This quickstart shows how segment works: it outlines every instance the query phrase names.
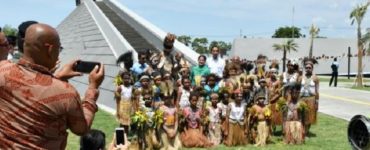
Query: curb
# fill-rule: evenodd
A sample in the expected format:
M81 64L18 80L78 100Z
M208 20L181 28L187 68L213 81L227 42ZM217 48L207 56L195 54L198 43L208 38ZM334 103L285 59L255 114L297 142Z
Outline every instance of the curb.
M103 110L113 115L117 114L116 113L116 110L109 107L103 104L97 103L98 107Z

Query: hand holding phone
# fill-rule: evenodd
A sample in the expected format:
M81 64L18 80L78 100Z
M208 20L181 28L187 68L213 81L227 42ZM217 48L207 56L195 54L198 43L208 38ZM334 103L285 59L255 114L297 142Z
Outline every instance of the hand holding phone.
M117 128L115 129L116 133L116 145L121 145L119 144L125 145L125 138L124 134L125 134L124 128Z
M95 88L95 89L99 88L99 87L101 84L103 82L105 73L104 72L104 66L103 64L97 65L93 64L95 65L91 65L94 66L92 70L91 72L90 70L89 77L89 87L91 88Z
M88 61L80 61L82 60L78 61L77 62L74 68L75 70L75 71L83 73L90 73L95 67L96 66L100 67L100 63L96 62Z
M66 64L59 70L54 74L55 77L61 80L67 81L67 80L76 76L80 76L83 74L80 72L75 71L75 67L77 63L80 60L74 60Z

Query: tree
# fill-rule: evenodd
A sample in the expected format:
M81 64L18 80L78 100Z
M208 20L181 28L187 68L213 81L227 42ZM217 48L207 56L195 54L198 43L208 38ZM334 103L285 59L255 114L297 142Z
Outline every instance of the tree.
M219 49L221 54L224 55L228 52L226 51L230 51L231 49L231 43L227 43L223 41L212 41L209 46L209 51L211 51L212 47L217 46Z
M300 31L301 29L297 27L291 27L285 26L287 27L280 27L276 30L275 31L274 36L273 34L272 38L292 38L293 36L292 37L293 33L293 29L294 31L294 38L299 38L304 36L300 33Z
M279 51L283 51L283 72L285 72L286 64L286 54L289 53L291 52L289 51L297 51L298 46L297 43L295 43L293 39L288 39L290 40L285 41L281 44L274 44L273 46L274 50Z
M351 21L352 19L351 25L353 25L356 20L357 26L357 38L358 56L358 66L356 83L357 87L363 87L362 76L362 57L364 48L364 44L362 39L361 28L361 24L364 17L367 11L367 9L369 5L369 3L367 3L363 5L358 5L351 11L350 16Z
M178 37L177 36L177 40L181 42L187 46L190 46L191 42L191 37L186 35L182 35Z
M192 48L198 53L203 54L207 52L207 46L208 42L207 38L195 38L192 43Z
M311 39L310 45L309 58L312 58L313 52L313 42L314 38L315 38L317 37L320 30L320 29L313 24L312 24L310 28L310 32L309 30Z
M223 41L218 41L219 46L221 54L224 55L226 55L227 51L230 51L232 47L231 43L227 43Z
M366 50L366 54L369 55L370 55L370 32L368 31L367 33L362 36L362 42L364 46L364 50Z
M12 28L10 25L6 25L2 28L2 32L7 36L16 36L18 31L16 28Z
M220 47L219 46L219 42L217 41L212 41L209 45L209 51L211 51L214 46Z

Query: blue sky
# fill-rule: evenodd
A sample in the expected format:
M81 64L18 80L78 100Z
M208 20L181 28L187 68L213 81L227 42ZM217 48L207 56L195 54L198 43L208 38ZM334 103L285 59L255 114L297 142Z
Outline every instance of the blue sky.
M292 26L292 13L294 5L294 25L301 28L303 34L308 34L308 28L313 22L321 28L320 36L343 38L355 38L355 26L350 26L349 14L353 7L357 4L366 2L366 0L155 0L119 0L119 1L138 14L165 31L171 32L180 35L189 35L193 37L206 37L211 40L220 40L231 41L241 34L251 38L270 37L279 26ZM0 25L9 24L16 27L23 21L32 19L52 25L56 27L75 7L74 0L12 0L6 2L6 5L0 5L0 9L2 13ZM370 28L370 14L367 14L363 22L363 28Z

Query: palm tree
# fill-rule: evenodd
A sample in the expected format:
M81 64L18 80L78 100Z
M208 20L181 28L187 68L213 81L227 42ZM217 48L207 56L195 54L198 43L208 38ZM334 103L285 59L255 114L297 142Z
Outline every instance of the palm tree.
M310 31L309 31L311 38L310 49L309 54L309 58L312 58L313 52L313 41L316 36L317 38L318 32L319 34L320 29L313 24L312 25L310 28Z
M361 24L364 17L366 13L367 9L367 8L369 5L369 3L367 3L363 5L358 5L354 8L350 14L350 19L352 20L351 25L353 25L356 20L357 26L357 37L358 55L358 64L357 77L356 82L357 80L357 85L358 87L362 87L363 86L362 77L362 61L363 49L364 45L362 39L361 28Z
M364 48L366 51L367 55L370 55L370 31L367 31L367 33L363 35L361 40L364 46Z
M286 64L286 54L289 53L291 52L289 51L297 51L298 46L299 45L292 40L294 39L290 39L286 41L285 41L281 44L274 44L273 46L274 50L279 51L283 51L283 72L285 72Z

